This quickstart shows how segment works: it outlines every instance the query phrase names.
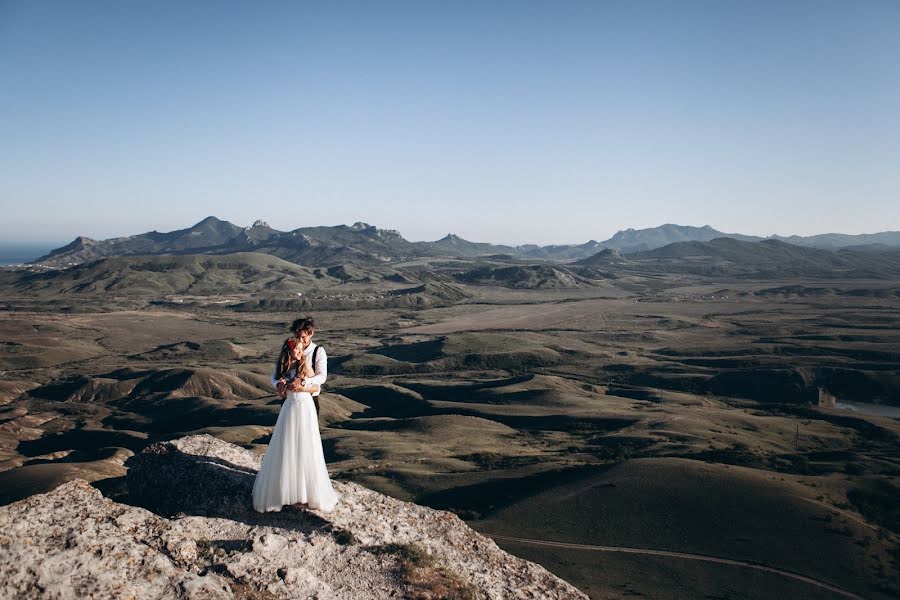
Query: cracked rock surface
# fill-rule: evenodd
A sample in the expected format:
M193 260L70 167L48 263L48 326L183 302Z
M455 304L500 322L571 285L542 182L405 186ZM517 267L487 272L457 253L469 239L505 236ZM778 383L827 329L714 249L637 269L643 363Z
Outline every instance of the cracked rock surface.
M133 506L109 500L83 480L73 480L51 491L0 508L0 598L210 598L268 599L279 598L440 598L449 589L462 598L587 598L581 592L537 565L503 552L492 540L475 532L455 515L397 500L350 482L334 482L341 501L330 514L295 505L276 513L257 514L250 505L251 488L261 458L248 451L204 434L151 445L131 461L128 482Z

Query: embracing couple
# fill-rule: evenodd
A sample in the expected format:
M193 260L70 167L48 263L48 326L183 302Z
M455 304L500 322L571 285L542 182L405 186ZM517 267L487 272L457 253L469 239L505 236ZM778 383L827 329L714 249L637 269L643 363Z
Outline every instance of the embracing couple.
M259 512L278 511L285 505L301 503L315 509L330 511L337 503L338 497L332 486L325 463L318 423L318 396L327 377L327 357L324 349L310 341L314 333L314 323L311 317L295 320L291 327L293 336L284 342L272 376L272 381L283 401L276 424L253 487L252 497L254 509Z

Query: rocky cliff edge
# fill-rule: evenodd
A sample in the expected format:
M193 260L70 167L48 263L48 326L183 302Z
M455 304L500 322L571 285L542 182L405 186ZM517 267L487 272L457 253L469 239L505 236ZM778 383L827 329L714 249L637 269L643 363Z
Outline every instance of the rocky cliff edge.
M279 513L256 514L250 504L252 484L261 458L246 450L204 434L155 444L130 460L128 483L132 505L113 502L83 480L74 480L48 492L0 508L0 598L173 598L208 599L345 598L349 599L404 598L587 598L584 594L539 566L501 551L492 540L475 532L453 514L397 500L349 482L334 482L342 500L333 512L323 513L298 506L287 507Z

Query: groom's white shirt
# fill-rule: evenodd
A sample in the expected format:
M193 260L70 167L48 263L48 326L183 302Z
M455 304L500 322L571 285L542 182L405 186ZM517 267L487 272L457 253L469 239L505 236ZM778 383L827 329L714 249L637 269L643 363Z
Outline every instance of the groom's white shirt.
M315 375L311 377L306 378L307 385L318 385L320 389L324 384L327 378L327 356L324 348L321 348L316 356ZM312 356L317 344L311 342L304 350L304 356L308 365L311 365ZM273 370L271 377L272 386L277 388L276 370ZM318 396L320 393L316 393L312 396Z

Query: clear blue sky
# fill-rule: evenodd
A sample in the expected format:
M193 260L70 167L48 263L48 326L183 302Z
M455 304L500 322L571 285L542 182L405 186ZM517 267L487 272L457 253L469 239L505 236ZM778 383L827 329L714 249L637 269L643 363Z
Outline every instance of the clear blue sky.
M9 241L68 241L79 234L98 238L185 227L211 214L244 226L261 217L278 229L362 221L398 230L411 240L436 239L451 231L471 240L511 243L565 243L607 238L618 229L680 223L751 234L861 233L900 228L900 0L600 1L386 2L66 1L0 1L0 238Z

